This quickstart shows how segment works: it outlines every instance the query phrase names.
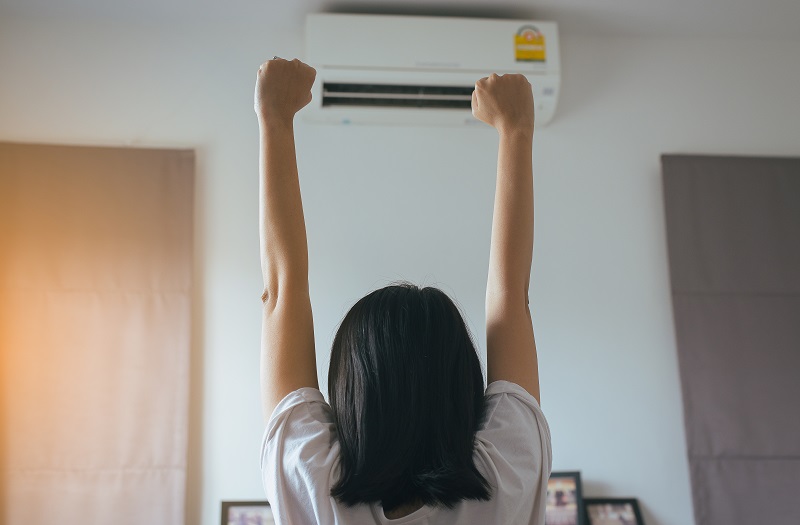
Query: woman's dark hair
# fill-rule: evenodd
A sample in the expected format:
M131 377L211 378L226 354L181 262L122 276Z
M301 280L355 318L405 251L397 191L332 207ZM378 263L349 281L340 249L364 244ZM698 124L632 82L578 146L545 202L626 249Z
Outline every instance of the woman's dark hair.
M329 397L341 445L340 476L330 494L345 505L379 502L386 511L411 502L452 507L463 499L490 500L489 483L476 468L473 461L475 435L483 419L485 409L483 376L474 343L458 308L444 292L434 287L420 288L410 283L398 283L375 291L360 299L345 316L334 338L329 371Z

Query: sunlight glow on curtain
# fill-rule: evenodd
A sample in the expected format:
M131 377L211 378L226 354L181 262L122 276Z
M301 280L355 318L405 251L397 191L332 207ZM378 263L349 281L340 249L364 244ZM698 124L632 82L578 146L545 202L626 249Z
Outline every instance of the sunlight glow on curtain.
M190 151L26 145L0 143L0 524L101 523L149 525L179 525L183 523L186 467L190 330L194 153Z

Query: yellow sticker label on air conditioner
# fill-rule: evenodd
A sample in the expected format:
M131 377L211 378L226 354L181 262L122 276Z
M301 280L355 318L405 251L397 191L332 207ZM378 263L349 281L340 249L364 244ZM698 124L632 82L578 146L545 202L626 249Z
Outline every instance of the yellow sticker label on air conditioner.
M527 25L520 28L515 35L515 57L516 61L529 61L542 62L546 61L546 48L544 35L534 26Z

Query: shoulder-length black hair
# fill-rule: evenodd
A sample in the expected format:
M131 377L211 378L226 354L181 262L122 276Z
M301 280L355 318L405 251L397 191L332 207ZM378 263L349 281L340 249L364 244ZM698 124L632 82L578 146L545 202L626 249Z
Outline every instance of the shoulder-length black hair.
M421 288L409 283L398 283L372 292L358 301L345 316L334 338L329 371L329 396L341 447L339 479L332 488L331 495L345 505L379 502L387 511L404 504L420 502L427 505L443 505L450 508L463 499L490 500L489 484L473 463L474 439L485 412L484 385L480 362L472 338L458 308L444 292L434 287Z

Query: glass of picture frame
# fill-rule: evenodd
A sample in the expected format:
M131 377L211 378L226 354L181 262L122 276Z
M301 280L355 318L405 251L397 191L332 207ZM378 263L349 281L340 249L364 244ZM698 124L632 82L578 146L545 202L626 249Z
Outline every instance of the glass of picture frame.
M584 502L586 517L586 525L644 525L644 523L639 507L637 498L586 498Z
M221 525L274 525L275 521L273 516L271 507L267 501L222 501L221 518Z
M579 471L559 471L551 473L548 483L545 516L545 525L585 525L585 516L583 502L581 476Z

